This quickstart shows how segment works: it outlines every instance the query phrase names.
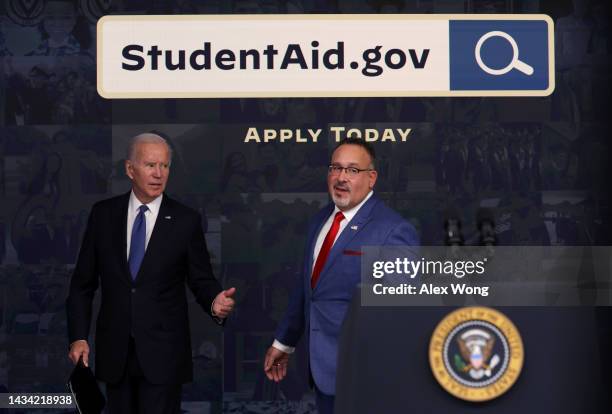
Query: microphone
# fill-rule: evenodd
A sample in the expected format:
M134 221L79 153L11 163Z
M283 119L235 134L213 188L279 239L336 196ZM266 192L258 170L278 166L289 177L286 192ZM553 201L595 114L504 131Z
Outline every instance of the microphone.
M480 208L477 212L476 218L477 226L478 230L480 234L480 245L485 246L492 246L496 245L497 241L495 234L495 228L494 217L491 210L486 208Z
M448 209L446 215L446 219L444 223L445 235L445 244L448 246L460 246L464 244L464 238L461 231L461 223L460 216L456 210L452 209Z

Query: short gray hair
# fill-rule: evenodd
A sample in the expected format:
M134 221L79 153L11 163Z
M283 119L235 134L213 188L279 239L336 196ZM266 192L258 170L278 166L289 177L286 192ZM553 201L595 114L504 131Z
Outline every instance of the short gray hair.
M154 143L165 144L168 149L169 153L169 159L171 164L172 158L172 149L166 139L157 134L150 132L146 132L137 135L131 138L128 144L126 155L126 160L133 161L136 146L141 143Z

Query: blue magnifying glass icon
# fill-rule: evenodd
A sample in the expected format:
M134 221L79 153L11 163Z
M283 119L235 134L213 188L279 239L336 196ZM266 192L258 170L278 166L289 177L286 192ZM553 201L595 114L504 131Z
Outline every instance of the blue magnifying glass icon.
M502 31L490 31L482 36L478 41L475 48L475 57L479 67L485 72L491 75L496 76L504 75L514 69L515 69L529 76L533 75L534 71L534 68L523 61L519 60L519 48L514 38L507 33ZM500 37L506 40L511 45L513 52L512 59L508 65L500 69L495 69L491 68L484 63L481 56L481 49L484 43L489 39L495 37Z

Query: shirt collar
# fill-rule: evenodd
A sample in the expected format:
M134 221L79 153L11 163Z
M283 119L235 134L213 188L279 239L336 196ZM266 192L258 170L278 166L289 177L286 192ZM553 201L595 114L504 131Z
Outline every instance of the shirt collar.
M373 193L372 189L363 200L357 205L349 210L343 211L343 214L345 218L347 223L351 221L351 220L357 213L362 206L370 199L373 194ZM341 211L336 205L334 208L333 214L334 216L337 212Z
M139 208L143 203L135 196L133 189L130 194L128 209L135 214L137 214ZM162 194L156 198L149 203L146 204L150 211L155 215L157 215L159 211L161 205L163 194Z

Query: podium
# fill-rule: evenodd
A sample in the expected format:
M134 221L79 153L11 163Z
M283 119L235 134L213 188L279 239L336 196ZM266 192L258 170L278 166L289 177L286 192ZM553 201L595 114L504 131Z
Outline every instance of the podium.
M501 307L496 309L506 315L518 328L524 347L524 364L518 380L506 393L493 400L478 403L461 400L447 393L436 381L430 368L428 352L431 336L438 323L457 307L361 307L360 291L356 291L342 329L339 346L335 412L339 414L404 413L480 413L510 414L523 413L591 413L612 413L611 353L612 308L575 307L571 308L526 307Z

